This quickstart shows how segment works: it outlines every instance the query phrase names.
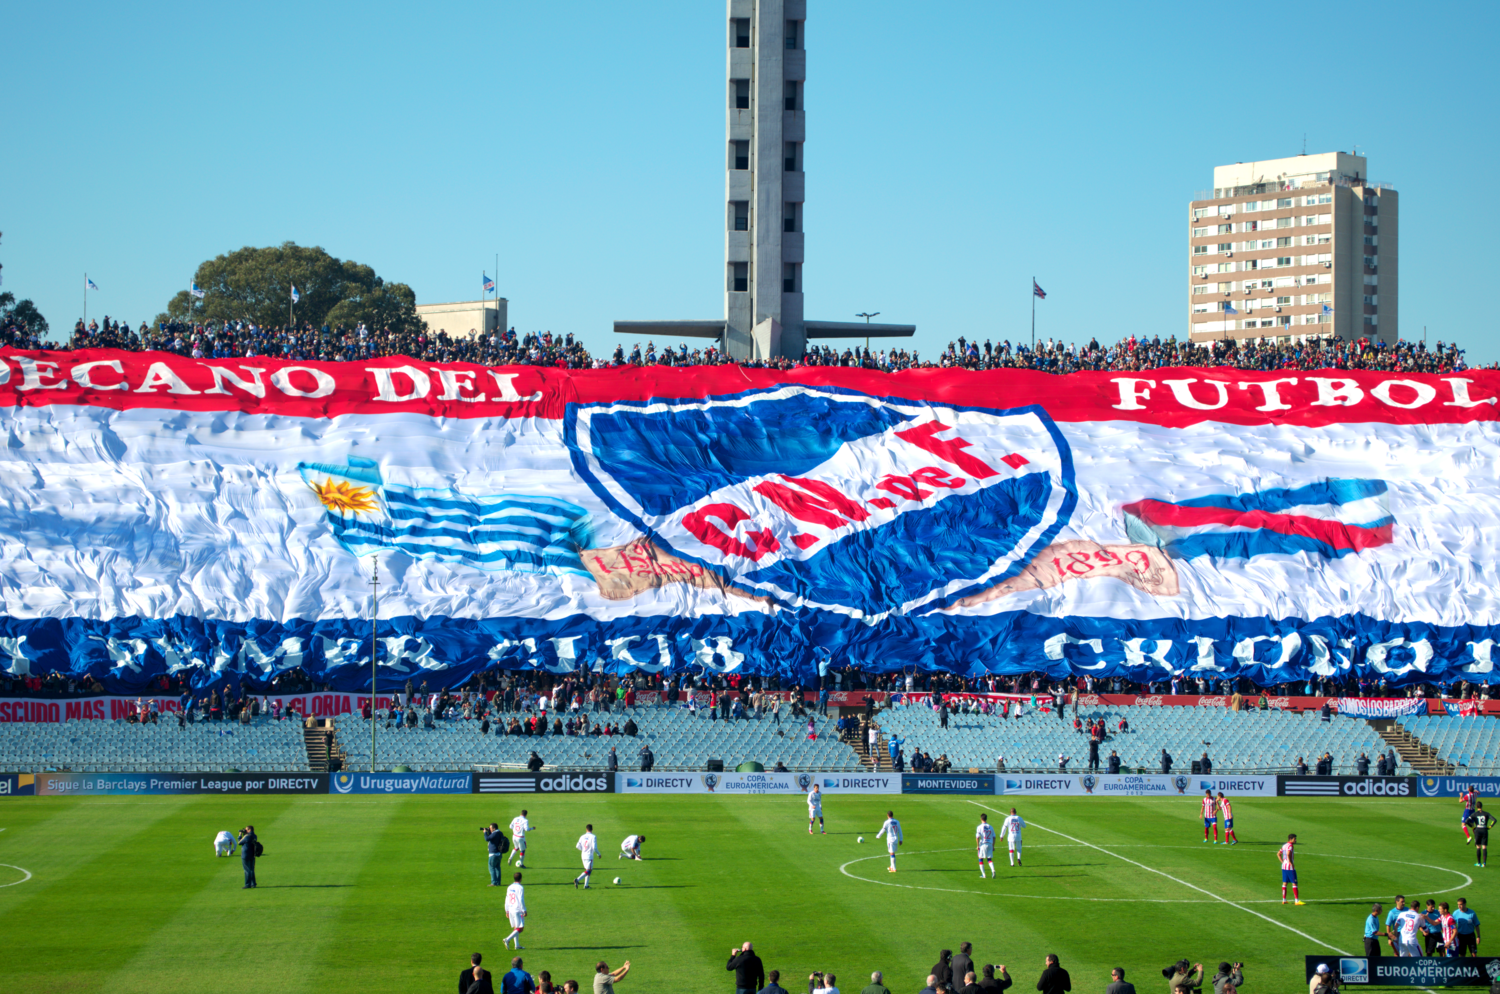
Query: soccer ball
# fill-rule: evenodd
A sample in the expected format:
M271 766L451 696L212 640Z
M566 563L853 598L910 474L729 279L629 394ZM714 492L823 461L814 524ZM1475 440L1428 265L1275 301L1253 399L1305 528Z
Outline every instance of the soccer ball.
M865 840L864 840L863 836L859 836L858 838L857 836L857 843L864 843Z
M619 885L621 882L621 878L619 877L615 877L613 881L614 884Z

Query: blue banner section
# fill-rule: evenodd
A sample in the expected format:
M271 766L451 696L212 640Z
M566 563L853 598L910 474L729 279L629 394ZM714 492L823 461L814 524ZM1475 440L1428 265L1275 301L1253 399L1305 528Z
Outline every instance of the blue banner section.
M1394 624L1358 615L1310 620L1233 617L1191 621L1172 619L1051 618L1026 612L959 618L943 614L891 617L875 625L852 625L823 611L785 611L712 617L626 616L603 622L581 616L560 619L411 617L382 620L377 627L380 688L427 681L431 687L460 685L481 669L536 670L558 673L587 669L612 673L679 671L779 675L784 683L812 683L829 657L876 673L914 667L970 674L1042 671L1053 678L1082 673L1141 681L1166 679L1171 673L1246 676L1259 685L1354 675L1386 680L1394 687L1414 682L1491 681L1490 649L1500 627ZM50 672L96 677L113 694L138 694L155 675L189 671L195 688L241 682L259 691L278 673L297 667L341 693L369 690L371 622L363 620L227 623L180 616L167 619L0 619L0 667L12 675Z
M419 774L342 772L329 775L329 792L335 794L468 794L473 792L472 773L437 773Z
M903 774L901 793L906 794L951 794L994 795L996 791L996 777L992 774Z
M1434 797L1455 798L1472 789L1483 798L1490 798L1500 796L1500 777L1460 775L1462 776L1425 776L1416 778L1417 793L1424 797Z

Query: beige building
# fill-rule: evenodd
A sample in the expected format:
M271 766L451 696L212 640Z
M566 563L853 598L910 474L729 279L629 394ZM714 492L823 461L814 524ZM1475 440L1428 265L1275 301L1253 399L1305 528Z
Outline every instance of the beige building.
M508 300L504 298L486 300L443 303L418 304L415 309L418 316L426 322L429 331L434 332L446 331L450 337L471 337L476 334L486 334L507 329Z
M1368 338L1392 343L1398 338L1399 194L1387 184L1369 182L1365 157L1335 152L1215 167L1214 187L1189 204L1189 335L1191 340L1263 338L1290 341L1311 337Z

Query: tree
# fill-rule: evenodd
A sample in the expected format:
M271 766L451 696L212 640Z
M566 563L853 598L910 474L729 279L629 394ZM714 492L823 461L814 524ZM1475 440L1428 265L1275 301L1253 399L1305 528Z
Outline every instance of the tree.
M296 323L351 325L363 321L375 327L389 326L399 330L418 330L422 325L415 312L415 295L406 284L387 283L369 266L333 257L320 247L303 247L289 241L275 247L259 248L247 247L205 262L198 267L193 280L204 293L203 299L194 299L188 291L180 291L168 304L167 315L169 319L216 322L244 320L263 326L283 326L288 320L293 285L301 297L293 310Z
M39 336L45 334L49 329L49 324L30 299L24 299L17 302L11 292L0 292L0 325L8 324L12 322L25 325L30 332Z

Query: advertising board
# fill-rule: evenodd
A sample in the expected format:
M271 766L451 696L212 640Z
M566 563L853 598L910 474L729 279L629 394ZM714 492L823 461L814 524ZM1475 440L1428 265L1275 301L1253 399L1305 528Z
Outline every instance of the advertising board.
M894 794L902 791L901 774L811 772L793 773L632 772L616 774L617 790L626 793L778 794L803 795L815 784L826 793Z
M1473 786L1481 796L1491 796L1500 795L1500 777L1456 776L1424 776L1416 778L1418 796L1429 797L1457 797Z
M0 774L0 797L35 796L35 774Z
M615 775L601 771L577 773L522 773L476 774L472 776L474 793L610 793L615 791Z
M217 773L207 774L181 773L46 773L35 775L35 794L42 796L95 795L116 796L214 794L239 795L296 794L323 794L328 792L328 773L280 773L258 774Z
M421 774L344 772L332 774L329 779L329 792L335 794L460 794L472 793L472 773L429 773Z
M1319 965L1326 965L1338 974L1341 988L1356 985L1379 986L1407 986L1425 988L1448 986L1489 986L1500 978L1500 959L1492 957L1341 957L1323 954L1305 956L1307 978L1310 982Z
M1309 797L1409 797L1418 796L1417 777L1302 776L1283 776L1279 779L1278 796Z
M902 794L949 794L992 795L996 793L996 777L992 774L942 774L908 773L902 775Z

